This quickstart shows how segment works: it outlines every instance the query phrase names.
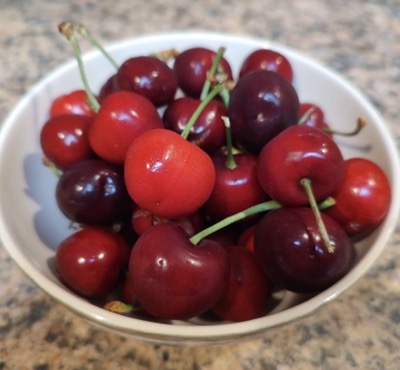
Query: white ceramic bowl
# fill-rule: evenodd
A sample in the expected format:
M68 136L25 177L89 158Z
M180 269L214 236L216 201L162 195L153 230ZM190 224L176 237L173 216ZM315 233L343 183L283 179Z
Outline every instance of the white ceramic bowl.
M264 40L230 35L199 32L181 32L151 35L117 42L107 48L119 63L133 55L150 53L171 48L182 50L194 46L210 47L215 50L222 45L226 47L225 57L229 60L236 76L241 61L252 50L262 47L270 47L282 52L290 61L294 69L295 85L301 101L315 102L324 109L327 121L336 128L347 130L354 125L358 116L364 116L369 123L357 137L339 139L345 157L360 156L372 159L382 167L388 176L393 192L391 207L385 220L375 232L358 245L358 261L352 270L340 281L322 293L310 297L287 293L271 313L265 317L241 323L224 323L218 324L196 320L163 324L126 317L106 311L77 296L58 281L51 261L58 243L71 232L68 228L69 223L57 208L54 196L56 178L41 162L42 154L39 143L39 132L46 119L49 106L54 97L82 86L76 62L72 60L59 67L31 89L10 114L2 126L0 140L0 236L10 255L28 276L48 294L76 313L92 322L121 334L157 342L180 344L225 342L262 335L266 331L310 314L336 297L352 285L370 268L384 248L396 223L399 210L400 169L395 146L380 115L360 92L339 75L296 51ZM114 70L98 51L85 54L84 59L90 85L96 91Z

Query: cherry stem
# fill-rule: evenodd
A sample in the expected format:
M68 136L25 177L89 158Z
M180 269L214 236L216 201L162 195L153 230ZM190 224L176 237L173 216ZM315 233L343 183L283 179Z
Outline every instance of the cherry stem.
M271 200L269 201L263 202L248 208L242 211L227 217L220 221L216 223L201 231L190 238L191 243L196 245L203 239L219 230L224 228L228 226L249 216L260 213L280 208L283 206L275 200Z
M211 67L209 71L208 72L207 77L203 86L203 88L200 96L200 100L202 100L206 98L210 90L211 86L211 81L215 76L220 63L224 53L226 49L224 47L220 47L217 52L215 58Z
M307 178L300 179L300 185L304 188L307 194L311 208L314 214L321 236L323 240L328 253L334 253L335 249L333 244L331 241L325 225L323 221L322 216L314 195L312 188L311 180Z
M82 35L85 39L89 41L92 45L99 49L101 52L106 58L115 68L117 70L119 69L119 65L94 37L92 35L84 25L75 25L74 28L78 34Z
M110 301L105 304L103 308L107 310L108 311L120 314L127 314L131 313L135 311L135 306L130 304L127 304L121 301Z
M223 121L225 126L226 136L226 143L227 157L226 164L227 168L231 169L231 170L236 168L237 166L234 158L233 149L232 139L231 130L231 126L230 122L229 117L225 116L221 117Z
M201 101L201 102L195 111L192 115L184 129L181 134L181 136L185 139L187 139L190 133L190 131L199 117L201 113L207 105L213 98L219 94L224 87L223 83L218 85L214 86L210 93L207 95L205 99Z
M100 108L100 105L90 88L89 85L82 60L81 51L78 41L75 36L74 32L74 28L72 24L68 22L62 22L59 26L59 31L65 36L72 46L74 53L75 57L77 61L81 77L89 102L92 110L97 113Z
M340 136L354 136L358 134L363 128L366 124L367 122L365 118L361 117L359 117L356 123L356 127L351 131L347 132L339 131L329 127L325 127L321 128L322 131L329 134L332 134ZM298 124L304 124L313 112L315 109L315 107L311 107L304 113L300 119L299 118Z

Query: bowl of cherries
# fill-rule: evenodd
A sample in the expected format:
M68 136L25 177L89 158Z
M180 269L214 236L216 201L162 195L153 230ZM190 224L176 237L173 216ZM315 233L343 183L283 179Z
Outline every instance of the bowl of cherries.
M87 320L120 334L154 342L177 344L220 343L264 335L269 330L311 314L352 286L372 265L383 250L398 220L400 170L395 145L380 115L360 91L335 72L295 50L273 42L250 37L204 32L176 32L143 36L115 42L104 49L84 26L61 22L59 30L73 57L31 88L5 120L0 133L0 236L8 252L27 275L50 296ZM94 51L80 55L81 42L92 42Z

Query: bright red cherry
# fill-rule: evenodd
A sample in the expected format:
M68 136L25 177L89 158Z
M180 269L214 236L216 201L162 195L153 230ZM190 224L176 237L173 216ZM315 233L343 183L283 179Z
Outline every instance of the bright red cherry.
M367 159L358 157L349 159L345 161L345 174L342 184L333 195L336 202L334 206L328 208L324 211L337 221L345 230L350 235L366 235L382 222L389 210L391 198L391 190L389 182L385 173L377 164Z
M41 147L47 159L53 163L58 168L62 170L66 170L75 164L81 161L92 158L94 154L89 142L89 130L94 118L83 115L69 114L64 114L50 118L43 126L40 133L40 139Z
M158 216L172 219L193 214L203 205L210 195L215 183L215 171L213 163L209 155L197 146L182 138L179 134L167 129L154 129L144 133L134 140L127 153L124 170L127 189L134 202L140 207L145 209Z
M126 153L132 141L142 133L155 128L159 128L163 127L163 122L155 106L145 97L133 92L123 91L119 91L111 94L103 101L94 121L89 133L89 137L90 145L98 156L107 161L118 164L123 164L125 159Z
M88 102L87 95L85 91L80 89L81 90L75 90L68 93L60 96L55 99L52 103L50 107L49 113L50 117L54 117L59 115L70 114L83 115L92 117L96 114L91 108Z

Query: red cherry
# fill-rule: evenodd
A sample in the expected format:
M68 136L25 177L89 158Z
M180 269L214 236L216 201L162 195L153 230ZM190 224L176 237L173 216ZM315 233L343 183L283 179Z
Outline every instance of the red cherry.
M215 304L220 297L225 287L229 274L229 262L225 249L214 241L204 240L197 245L193 245L189 240L187 234L180 226L170 223L163 223L152 227L139 237L132 250L129 266L129 272L136 295L142 307L148 312L156 317L166 319L186 319L199 315L208 310Z
M240 235L238 239L238 245L243 247L248 250L252 252L254 252L254 237L255 225L252 225L244 230Z
M125 180L128 191L133 200L139 207L143 208L160 217L172 219L193 214L201 207L208 198L215 183L215 170L211 158L200 148L182 138L179 134L167 129L156 129L145 132L133 142L128 151L125 162Z
M257 175L257 157L249 153L241 153L234 155L234 159L236 167L232 169L227 167L227 156L222 151L215 153L212 157L216 172L216 180L215 185L211 194L203 208L204 213L213 220L219 220L241 211L247 208L266 200L267 196L260 184Z
M138 56L127 59L120 67L116 75L116 83L119 89L135 92L146 97L157 107L168 104L174 99L178 84L174 71L163 61L153 56Z
M56 267L62 281L71 289L84 297L94 299L104 298L115 289L120 279L122 272L128 261L130 250L124 239L116 233L105 229L94 227L86 227L71 235L61 242L56 253Z
M71 114L64 114L50 118L43 126L40 133L40 139L41 147L47 159L51 161L57 167L62 170L66 170L75 164L84 160L92 158L94 154L89 143L88 133L94 118L88 116Z
M309 205L309 199L301 183L302 179L307 178L311 181L313 193L317 201L322 201L336 191L341 184L344 176L345 166L343 157L339 148L332 138L317 128L304 125L295 125L286 129L265 145L259 156L257 170L260 183L267 194L284 205L293 206Z
M278 73L284 77L291 83L293 80L293 72L292 67L288 59L281 53L274 50L268 49L259 49L254 51L246 57L242 64L239 74L239 78L240 78L249 73L259 70L266 70Z
M194 47L181 52L175 59L173 68L176 74L179 86L183 91L187 95L194 98L200 98L201 93L209 71L211 69L217 54L215 51L201 47ZM233 80L231 67L226 59L222 58L220 62L218 70L223 72L229 80Z
M159 128L163 127L163 122L154 105L146 98L134 92L118 91L108 96L103 102L94 121L89 133L89 138L91 146L98 156L107 161L118 164L123 164L128 148L134 139L144 132L155 128Z
M371 231L382 222L386 215L390 206L391 196L391 190L390 185L385 173L376 163L364 158L352 158L345 161L345 173L343 183L336 192L332 195L336 201L335 205L326 209L325 212L337 221L345 230L350 235L365 235Z
M230 279L219 301L213 306L212 310L220 319L229 321L238 322L254 319L264 315L272 295L272 284L256 260L253 253L243 248L235 246L226 248L230 263Z
M55 99L52 103L50 107L49 113L50 117L54 117L59 115L70 114L83 115L92 117L96 114L91 108L88 102L87 93L83 90L75 90L71 92L60 96Z
M277 287L297 292L319 292L329 287L343 277L350 269L354 263L355 250L344 230L330 217L322 213L322 217L330 240L335 249L331 252L327 249L317 224L315 216L311 209L305 207L299 208L292 207L277 209L265 214L261 220L257 223L254 236L254 254L265 271Z
M203 222L202 218L199 213L197 213L187 216L180 217L175 219L168 219L159 217L144 209L136 206L133 212L131 221L133 229L138 235L140 235L153 226L161 223L168 222L172 222L180 225L186 232L190 236L194 235L201 230L203 226Z
M187 140L197 145L208 153L212 153L222 146L225 141L225 127L222 117L227 115L226 109L220 101L216 100L211 100L202 111L189 133ZM201 103L201 100L191 98L187 97L183 97L175 100L167 107L163 115L163 120L165 127L170 129L180 134L182 133L193 114Z

